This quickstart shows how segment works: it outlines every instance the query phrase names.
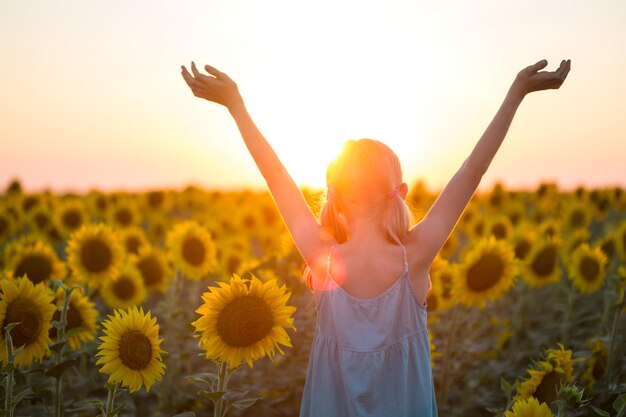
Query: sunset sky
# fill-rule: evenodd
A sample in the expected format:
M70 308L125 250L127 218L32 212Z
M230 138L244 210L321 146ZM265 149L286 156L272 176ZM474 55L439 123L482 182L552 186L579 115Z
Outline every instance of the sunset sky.
M329 0L310 2L261 0L182 1L7 1L0 2L0 191L17 177L28 192L48 187L58 192L179 187L192 183L211 188L264 187L264 182L225 108L193 96L180 74L180 66L195 61L201 69L208 63L229 74L238 84L251 115L299 185L323 186L326 166L347 139L372 138L386 142L399 155L408 184L422 178L431 189L441 189L460 167L494 116L518 70L545 58L550 72L564 59L572 59L572 69L561 89L531 93L521 105L506 138L478 188L488 190L497 180L512 188L535 187L541 181L555 181L563 188L626 185L626 1L464 1L427 2L413 0L357 1Z

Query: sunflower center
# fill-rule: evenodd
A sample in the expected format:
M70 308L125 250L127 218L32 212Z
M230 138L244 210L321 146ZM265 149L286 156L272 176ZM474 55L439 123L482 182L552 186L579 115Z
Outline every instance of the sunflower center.
M526 259L525 258L529 251L531 247L530 242L526 239L521 239L517 244L515 247L515 256L519 259L521 260Z
M39 212L35 214L34 219L35 223L36 223L38 228L43 229L49 224L49 218L47 214ZM0 229L0 235L1 237L2 233ZM0 228L1 229L1 225Z
M507 230L505 226L501 223L496 223L492 228L492 233L498 240L503 239L507 237Z
M112 261L112 251L106 243L97 238L94 238L86 241L83 245L81 253L81 259L84 266L89 272L98 273L106 270L110 265Z
M152 358L152 346L148 337L138 330L127 330L120 338L118 350L120 361L127 367L133 370L142 370L147 368Z
M556 391L562 380L563 375L555 371L551 371L544 376L541 382L537 387L533 395L540 403L545 402L549 404L556 399Z
M32 300L22 297L18 297L8 304L5 320L2 324L2 328L11 323L20 322L20 324L13 329L11 333L14 347L18 347L25 344L28 345L37 340L41 332L43 321L40 309Z
M155 257L151 256L147 256L140 260L137 264L138 269L140 270L145 283L149 287L153 285L158 284L163 281L164 276L164 272L161 266Z
M191 236L186 238L183 242L182 247L182 254L185 261L194 266L201 265L205 258L205 248L201 240L194 236Z
M135 285L131 280L124 276L120 276L113 282L112 289L115 295L119 298L123 300L127 300L132 298L135 293Z
M9 224L8 220L4 217L0 217L0 237L4 235L8 230L9 226Z
M127 252L131 253L138 254L139 248L141 244L141 243L140 239L135 236L129 236L126 240L126 246Z
M13 274L16 279L26 274L30 281L36 284L50 278L52 271L52 265L49 259L45 256L41 254L32 254L24 257L17 266Z
M247 295L236 298L229 303L220 311L217 320L217 331L221 338L227 345L237 347L248 347L261 340L270 332L273 326L273 316L270 308L265 301L255 296Z
M595 358L595 360L593 365L592 374L595 380L601 379L604 374L606 370L607 363L607 359L605 355L600 355Z
M557 251L555 246L548 246L541 250L534 259L531 264L531 268L538 276L543 277L550 275L554 269L556 265L557 257Z
M102 196L98 196L96 199L96 206L98 209L98 210L102 212L106 210L107 206L107 202L106 197Z
M151 191L153 192L149 192L147 196L148 204L151 208L156 209L160 208L163 205L164 201L164 196L163 192L157 191Z
M570 219L570 225L574 228L579 228L583 226L584 226L585 215L583 214L585 213L580 210L576 210L571 214Z
M64 212L62 217L62 221L64 225L71 229L77 229L82 223L82 218L81 214L78 210L72 209Z
M596 259L589 257L585 257L581 259L580 270L582 276L586 281L593 282L597 279L600 271L600 267Z
M501 257L492 253L485 253L468 269L467 276L467 285L472 291L479 292L485 291L492 287L502 278L504 270L504 263Z
M115 219L117 223L124 227L129 226L132 222L132 213L127 209L123 208L118 210L115 213Z

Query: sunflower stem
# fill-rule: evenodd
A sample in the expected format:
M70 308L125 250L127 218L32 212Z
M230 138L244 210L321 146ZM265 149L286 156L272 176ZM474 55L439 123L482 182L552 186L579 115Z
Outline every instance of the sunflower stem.
M15 324L10 324L5 327L5 339L7 354L7 363L6 368L7 372L5 394L5 400L4 415L8 417L13 417L13 395L14 373L15 369L13 345L10 333L11 329L17 325Z
M613 375L613 362L615 358L615 344L618 325L620 315L623 308L621 305L624 299L624 292L622 292L621 297L616 304L615 313L610 334L608 352L607 367L608 365L607 380L607 385L611 386Z
M114 409L114 403L117 386L118 384L116 383L114 384L107 384L108 394L106 406L105 411L105 417L112 417L112 413Z
M227 389L228 375L228 362L220 362L217 364L218 368L218 383L217 392L223 392ZM220 396L215 403L214 412L214 417L222 417L223 396Z
M575 293L573 289L566 281L563 286L567 294L565 309L564 313L564 317L561 323L561 342L563 345L567 345L569 341L569 333L570 327L571 313L574 301Z
M67 315L71 293L75 287L64 287L65 291L65 295L60 317L61 327L57 329L57 342L62 343L66 343L65 336L65 330L67 326ZM54 394L53 401L54 403L55 417L62 417L63 413L62 406L62 378L63 374L61 374L54 378ZM55 366L60 364L62 358L65 345L62 344L59 350L56 351L55 356Z

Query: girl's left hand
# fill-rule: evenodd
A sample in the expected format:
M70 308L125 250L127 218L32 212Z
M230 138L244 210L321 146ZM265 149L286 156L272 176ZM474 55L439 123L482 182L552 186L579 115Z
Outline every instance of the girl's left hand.
M544 59L536 63L525 68L518 73L512 85L512 89L522 97L529 93L549 89L558 89L566 79L571 67L571 60L562 60L558 69L552 72L546 71L539 71L540 69L545 68L548 61Z
M242 101L237 85L229 76L213 67L205 64L205 69L210 75L203 74L198 71L194 62L192 62L191 67L193 75L187 70L185 66L181 66L181 74L195 96L223 105L230 109L231 108Z

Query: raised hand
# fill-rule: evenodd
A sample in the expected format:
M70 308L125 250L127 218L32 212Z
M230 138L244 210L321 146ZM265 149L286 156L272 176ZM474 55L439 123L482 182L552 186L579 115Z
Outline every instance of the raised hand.
M236 83L226 74L209 65L205 65L205 69L210 75L203 74L198 71L194 62L192 62L191 67L193 75L187 70L185 66L181 66L181 74L195 96L201 98L223 105L230 109L237 104L242 102Z
M512 88L515 92L521 95L522 97L531 92L549 89L557 89L561 86L570 70L571 66L571 60L563 60L557 70L551 72L547 71L538 71L547 66L547 60L544 59L521 70L516 77L513 83Z

